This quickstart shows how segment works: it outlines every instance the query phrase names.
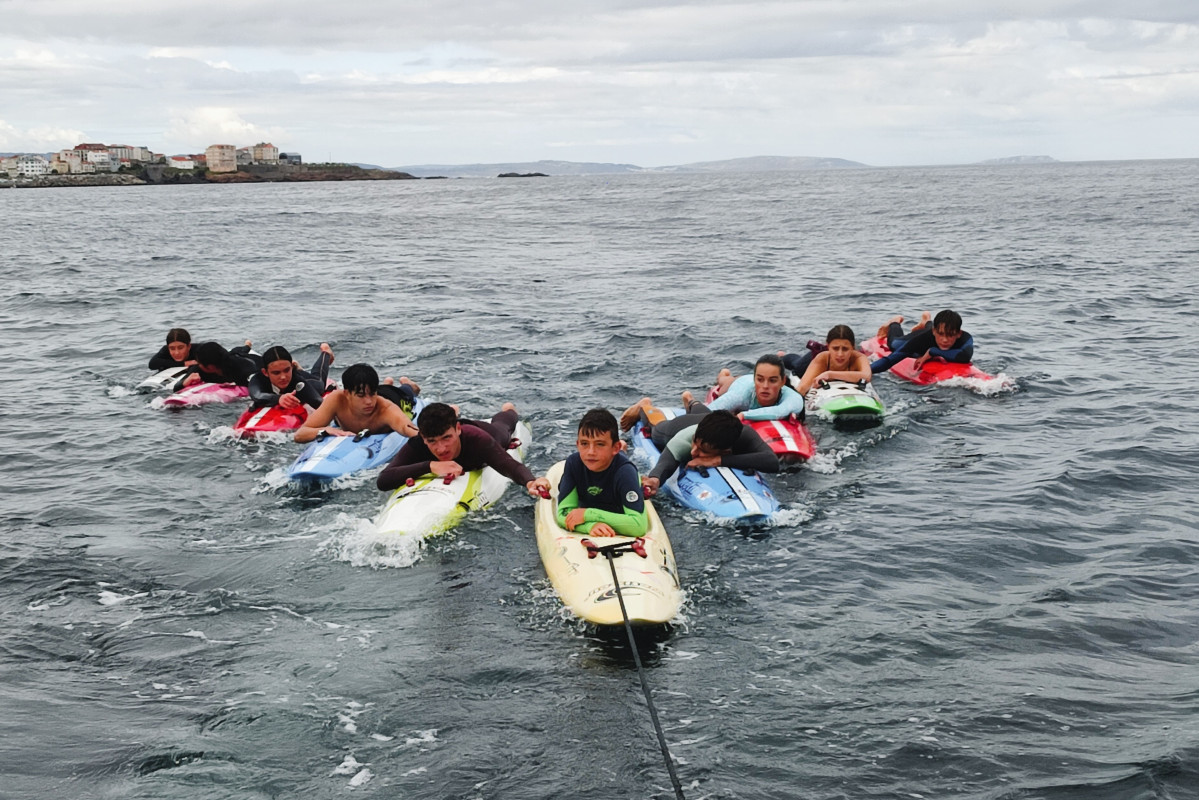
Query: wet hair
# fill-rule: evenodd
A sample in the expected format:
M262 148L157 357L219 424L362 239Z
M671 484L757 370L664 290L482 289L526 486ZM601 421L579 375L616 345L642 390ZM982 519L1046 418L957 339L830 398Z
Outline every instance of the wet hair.
M369 394L378 394L379 378L375 369L366 363L357 363L346 368L342 375L342 385L345 390L357 394L360 390L369 389Z
M285 361L292 362L292 356L284 347L276 345L269 348L265 351L262 357L264 365L268 365L276 361Z
M959 314L951 310L946 309L939 312L933 319L933 327L934 331L938 328L944 327L947 331L954 332L960 332L962 328L962 319Z
M191 341L191 337L187 330L180 328L171 328L166 335L166 342L168 345L172 343L179 342L190 345Z
M710 449L719 451L730 450L740 435L744 424L731 411L720 410L709 413L698 423L695 433L694 438Z
M787 370L783 361L780 357L774 354L767 354L760 357L755 364L754 370L755 374L759 365L766 364L772 365L777 367L781 377L784 382L787 380L788 374Z
M216 342L209 341L201 343L195 346L191 353L191 355L199 365L217 367L224 373L230 358L229 352L223 346Z
M425 406L421 411L417 419L417 425L422 438L433 438L441 435L458 423L458 416L454 408L444 403L432 403Z
M578 433L595 436L608 433L613 444L619 441L619 429L617 420L611 412L604 408L593 408L584 414L578 426Z
M837 339L845 339L851 342L851 346L856 346L856 339L853 331L848 325L837 325L830 329L826 337L826 343L830 343Z

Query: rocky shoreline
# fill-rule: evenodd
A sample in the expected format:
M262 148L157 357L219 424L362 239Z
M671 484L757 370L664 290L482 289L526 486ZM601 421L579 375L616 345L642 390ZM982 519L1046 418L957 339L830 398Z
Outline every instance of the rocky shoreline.
M405 172L377 169L367 169L350 165L255 165L244 167L233 173L186 172L168 169L160 165L148 165L137 173L120 173L49 175L11 179L0 179L0 188L37 188L95 186L116 186L295 182L397 180L421 180Z

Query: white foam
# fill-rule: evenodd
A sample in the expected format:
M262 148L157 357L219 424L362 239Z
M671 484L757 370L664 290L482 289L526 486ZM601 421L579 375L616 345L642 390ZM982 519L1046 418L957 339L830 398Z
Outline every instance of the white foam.
M418 561L423 547L423 538L416 536L400 536L393 533L380 533L372 521L354 517L341 512L332 527L334 532L321 545L322 550L331 553L336 560L347 561L353 566L364 566L374 568L409 568Z
M239 438L232 426L219 425L213 427L209 432L207 438L207 443L212 444L230 441L238 441Z
M414 737L410 737L405 740L405 745L415 745L433 743L437 741L437 729L424 730L416 731Z
M352 778L348 784L352 787L360 786L370 781L373 777L373 773L368 769L363 769Z
M137 392L133 389L119 385L109 386L107 393L110 398L121 398L136 394Z
M808 469L821 474L834 474L841 471L840 465L843 459L857 455L859 451L858 441L850 441L842 449L818 450L807 462Z
M99 601L101 605L109 606L123 603L132 600L148 596L149 592L143 592L126 595L121 595L114 592L105 590L99 593Z
M332 771L331 775L347 775L356 773L361 768L366 766L364 763L358 762L352 754L347 754L342 762Z

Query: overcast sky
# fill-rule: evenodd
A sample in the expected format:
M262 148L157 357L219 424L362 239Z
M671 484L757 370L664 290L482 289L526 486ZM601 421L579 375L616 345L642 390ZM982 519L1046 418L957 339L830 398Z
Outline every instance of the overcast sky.
M244 146L266 140L309 161L337 160L394 166L554 159L667 165L759 155L839 157L876 165L951 164L1015 155L1049 155L1062 160L1199 157L1199 3L1194 0L1009 0L790 0L785 2L592 0L291 0L124 0L112 4L78 0L0 0L0 151L46 152L86 141L140 145L168 154L199 152L213 142Z

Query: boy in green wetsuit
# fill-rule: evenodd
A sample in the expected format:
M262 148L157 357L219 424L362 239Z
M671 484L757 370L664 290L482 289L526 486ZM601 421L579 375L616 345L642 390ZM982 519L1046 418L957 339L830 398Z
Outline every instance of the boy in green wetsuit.
M637 537L645 535L648 527L648 519L637 469L623 453L624 443L620 440L617 420L607 409L592 409L585 414L579 424L577 439L577 451L566 459L562 478L558 488L557 522L568 531L600 537L621 536Z

